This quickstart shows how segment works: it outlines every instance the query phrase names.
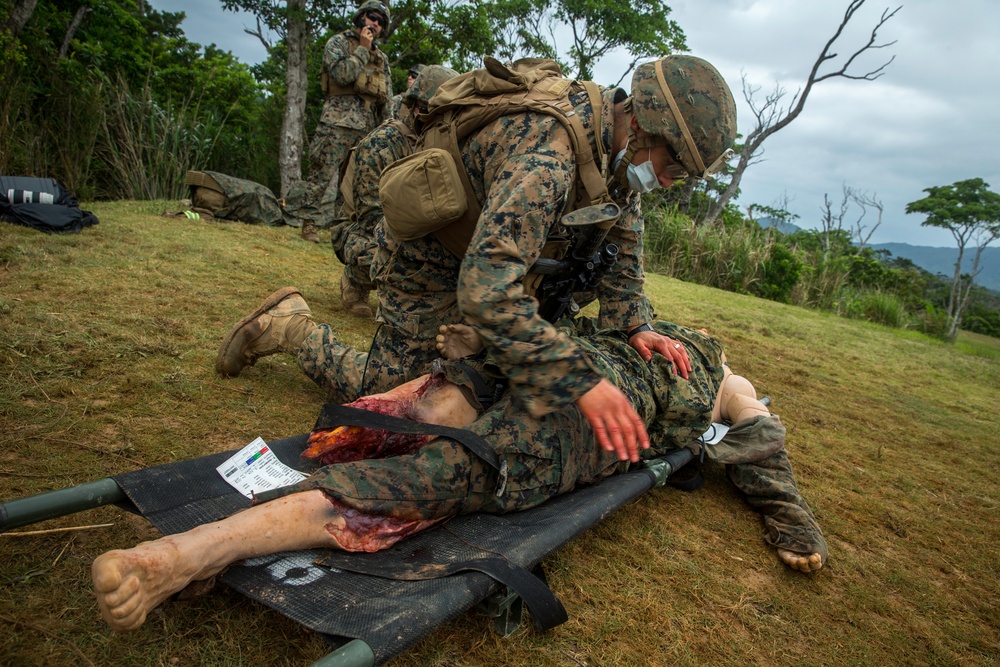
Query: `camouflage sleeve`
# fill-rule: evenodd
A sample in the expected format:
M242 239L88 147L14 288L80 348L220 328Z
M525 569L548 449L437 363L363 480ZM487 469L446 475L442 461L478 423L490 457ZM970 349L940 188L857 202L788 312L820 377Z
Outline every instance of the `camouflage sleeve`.
M373 237L375 225L382 216L382 204L379 195L379 179L386 166L410 153L406 140L400 132L389 125L382 125L367 136L355 151L355 167L352 185L356 215L359 231L367 237Z
M352 85L364 69L369 60L370 54L369 50L359 46L351 51L351 42L342 34L334 36L327 42L324 53L324 67L327 73L335 83L341 86L348 86Z
M613 271L609 271L599 286L597 294L600 304L600 324L602 328L628 329L643 323L652 322L656 317L652 306L644 292L643 243L643 230L644 224L640 206L640 197L638 193L631 193L624 206L622 216L616 225L609 230L607 241L619 245L619 255Z
M484 206L468 250L462 262L457 293L460 308L467 323L479 331L501 371L508 377L511 390L533 416L541 416L573 402L598 383L600 375L592 369L579 346L538 315L536 301L524 293L523 280L528 269L538 257L548 232L560 214L575 171L567 132L556 120L521 114L506 116L473 136L463 155L473 183L486 183L482 199Z

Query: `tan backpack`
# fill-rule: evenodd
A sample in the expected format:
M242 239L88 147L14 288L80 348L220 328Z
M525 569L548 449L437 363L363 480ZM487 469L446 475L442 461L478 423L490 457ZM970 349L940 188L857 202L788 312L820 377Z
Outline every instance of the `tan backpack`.
M411 240L432 233L455 256L463 258L482 210L462 162L458 143L470 134L503 116L531 111L543 113L559 120L568 131L577 166L576 178L565 212L598 206L599 215L583 215L606 229L614 224L621 212L608 193L605 176L608 159L597 140L599 159L595 161L586 132L568 99L574 80L563 77L558 64L551 60L526 58L507 66L491 57L485 57L483 67L453 78L442 84L430 102L428 114L421 116L422 130L413 154L393 164L382 173L379 191L388 230L397 240ZM591 82L581 82L589 97L596 125L601 117L602 99L598 86ZM608 215L608 205L617 213Z

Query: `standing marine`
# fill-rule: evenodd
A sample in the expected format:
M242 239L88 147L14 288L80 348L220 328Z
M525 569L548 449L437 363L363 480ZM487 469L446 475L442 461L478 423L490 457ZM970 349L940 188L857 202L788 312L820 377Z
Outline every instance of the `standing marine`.
M378 47L378 38L384 36L389 26L390 15L387 6L378 0L365 0L355 14L352 28L330 38L325 46L321 79L321 88L325 97L323 111L309 148L310 168L308 180L293 187L286 198L286 212L301 222L302 238L318 243L317 227L327 226L335 219L341 170L351 148L388 117L391 86L388 58Z

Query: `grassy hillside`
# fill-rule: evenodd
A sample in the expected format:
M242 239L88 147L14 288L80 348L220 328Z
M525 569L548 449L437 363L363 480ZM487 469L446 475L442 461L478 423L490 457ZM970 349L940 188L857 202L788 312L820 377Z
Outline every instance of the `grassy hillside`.
M492 620L470 613L448 624L392 665L779 665L996 664L1000 651L1000 563L1000 481L1000 341L978 337L951 347L925 337L652 276L648 290L662 318L709 329L725 342L733 369L751 378L789 428L788 447L799 481L827 534L831 560L817 576L787 571L763 542L761 524L715 466L707 468L707 485L694 495L661 489L647 494L545 561L550 584L569 612L569 622L540 637L523 628L507 640L492 635ZM306 244L293 229L161 218L170 202L93 204L101 223L77 236L49 236L0 222L0 501L89 481L116 473L242 446L258 435L267 440L308 431L325 397L285 355L268 357L236 379L222 380L212 372L216 348L229 327L275 288L292 283L302 289L320 320L332 322L350 344L366 345L375 327L342 312L336 290L340 269L327 245ZM30 536L0 536L0 665L305 665L327 653L322 640L277 614L222 587L192 602L166 603L135 633L115 635L101 621L90 590L89 565L100 552L157 536L143 519L106 507L32 526L37 529L112 523L112 527Z

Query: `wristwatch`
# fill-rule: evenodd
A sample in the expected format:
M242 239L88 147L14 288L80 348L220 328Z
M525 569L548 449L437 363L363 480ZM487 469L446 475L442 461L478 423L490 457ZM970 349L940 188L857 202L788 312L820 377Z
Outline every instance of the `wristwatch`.
M642 332L649 331L654 331L653 327L649 323L644 323L632 329L627 332L627 336L629 339L635 335Z

